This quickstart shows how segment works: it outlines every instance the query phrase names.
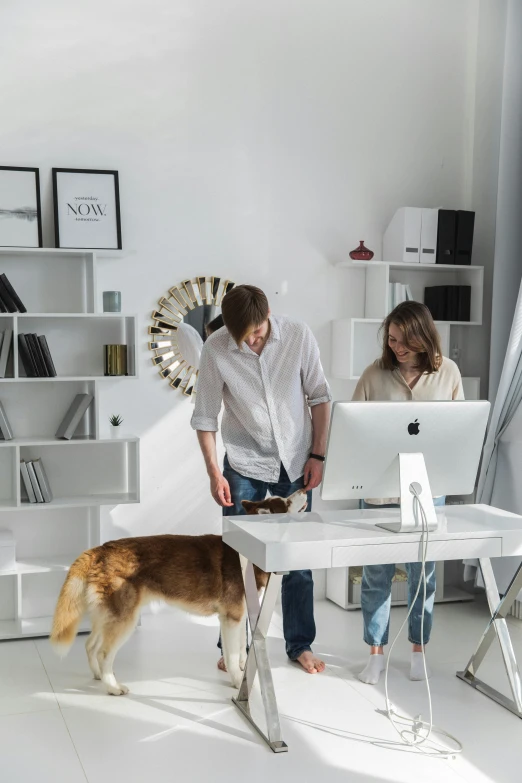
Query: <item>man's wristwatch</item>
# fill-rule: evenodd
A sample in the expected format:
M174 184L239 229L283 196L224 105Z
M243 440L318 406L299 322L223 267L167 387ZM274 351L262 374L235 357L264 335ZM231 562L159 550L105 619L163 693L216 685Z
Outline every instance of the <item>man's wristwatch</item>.
M310 453L308 458L312 458L318 460L322 462L325 462L325 456L322 456L314 453Z

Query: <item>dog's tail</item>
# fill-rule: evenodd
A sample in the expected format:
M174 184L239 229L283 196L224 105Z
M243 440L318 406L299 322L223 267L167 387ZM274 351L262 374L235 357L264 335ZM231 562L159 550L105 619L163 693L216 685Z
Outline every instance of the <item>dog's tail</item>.
M76 636L79 624L87 608L86 596L87 576L91 567L92 555L92 550L88 550L81 555L71 566L59 596L54 616L50 640L57 653L63 657L67 654Z

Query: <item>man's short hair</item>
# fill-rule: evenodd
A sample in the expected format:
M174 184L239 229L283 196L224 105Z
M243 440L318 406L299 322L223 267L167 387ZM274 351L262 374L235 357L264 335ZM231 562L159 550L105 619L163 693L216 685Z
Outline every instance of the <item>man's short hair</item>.
M267 298L263 291L255 286L247 285L235 286L222 300L222 312L224 323L228 331L239 347L248 335L269 318L269 306Z

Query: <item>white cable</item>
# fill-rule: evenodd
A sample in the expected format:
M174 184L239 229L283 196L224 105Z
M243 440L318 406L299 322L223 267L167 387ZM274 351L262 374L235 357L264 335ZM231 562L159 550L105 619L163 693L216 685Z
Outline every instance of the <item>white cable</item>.
M422 533L421 541L422 555L422 563L421 574L415 595L405 619L391 645L385 668L385 689L386 711L391 723L404 743L428 756L443 758L452 757L463 751L463 747L458 739L444 730L434 726L432 704L426 661L424 641L424 617L426 598L426 575L425 570L429 538L429 528L425 511L417 489L412 484L410 488L414 496L413 501L414 516L417 523L419 508L421 513ZM422 721L420 715L413 719L395 712L389 698L388 687L388 675L393 649L412 612L421 588L423 584L423 598L421 622L421 642L423 661L429 708L429 721ZM451 749L431 738L432 732L441 735L454 743L456 747Z

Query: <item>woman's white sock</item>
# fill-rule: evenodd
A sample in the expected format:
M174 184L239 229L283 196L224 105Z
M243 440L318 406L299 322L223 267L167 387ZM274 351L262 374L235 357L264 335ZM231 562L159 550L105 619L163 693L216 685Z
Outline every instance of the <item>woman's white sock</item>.
M371 654L367 663L363 671L362 671L357 675L359 680L368 684L377 684L381 673L385 667L384 654Z
M410 679L417 681L426 679L425 674L424 667L423 656L422 652L412 652L411 657L411 662ZM427 665L426 666L427 673L429 679L431 673Z

